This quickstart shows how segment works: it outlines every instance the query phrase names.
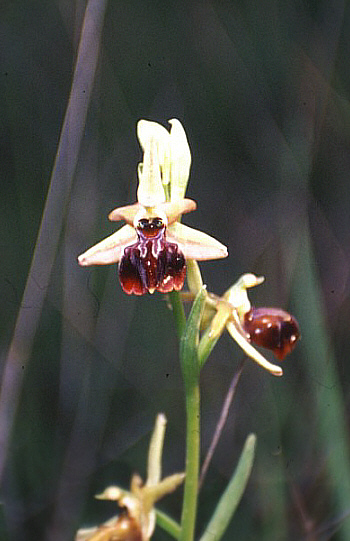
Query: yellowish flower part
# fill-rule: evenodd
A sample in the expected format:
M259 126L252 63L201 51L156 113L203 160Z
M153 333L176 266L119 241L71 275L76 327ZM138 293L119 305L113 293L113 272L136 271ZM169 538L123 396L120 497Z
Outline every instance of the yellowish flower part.
M137 228L140 220L145 219L161 218L166 228L166 241L176 243L186 259L201 260L217 259L227 257L227 248L220 242L203 232L179 223L182 214L195 210L196 204L193 200L184 198L186 187L188 182L191 160L191 156L185 132L179 120L172 118L170 132L157 123L144 120L139 121L137 129L139 139L144 152L144 158L138 169L139 183L137 194L138 199L137 203L115 209L108 215L111 221L125 220L126 225L79 256L78 261L81 266L98 265L117 263L122 259L125 248L137 242L138 236ZM166 201L166 194L164 190L164 185L170 185L170 201Z
M176 119L168 120L171 125L170 136L171 160L171 202L175 202L184 198L189 178L191 162L191 154L187 139L186 134L180 121Z
M247 293L247 289L257 286L264 282L265 278L262 276L258 277L251 273L248 273L241 276L237 282L224 294L224 298L233 306L238 315L241 321L244 316L251 308L251 304Z
M237 282L227 290L223 297L217 297L209 294L209 304L208 309L211 313L215 307L216 312L210 324L209 331L205 333L205 341L211 340L216 341L226 328L230 335L246 354L249 357L272 374L276 376L283 376L283 371L281 367L270 362L251 344L242 324L246 313L250 311L251 307L247 292L247 289L260 284L265 280L263 276L258 277L251 273L248 273L241 276Z
M114 517L99 527L79 530L76 537L76 541L109 541L115 538L121 541L149 541L154 531L156 519L154 505L159 499L172 492L182 483L185 477L185 473L176 473L161 480L161 464L166 422L165 414L159 414L156 419L155 427L151 438L149 450L147 479L144 484L138 475L133 475L129 492L117 486L111 486L106 488L103 493L96 496L96 499L116 501L121 508L125 508L127 512L118 517ZM121 535L125 529L125 538Z

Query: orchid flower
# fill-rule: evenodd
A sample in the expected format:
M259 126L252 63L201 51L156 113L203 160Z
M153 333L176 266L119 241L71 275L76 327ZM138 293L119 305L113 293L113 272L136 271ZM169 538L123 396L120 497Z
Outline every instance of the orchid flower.
M154 506L155 502L176 489L184 481L185 473L174 474L161 480L161 462L166 423L166 417L160 413L157 417L149 448L147 481L144 485L141 478L136 474L132 477L130 491L127 491L116 486L107 487L102 494L96 496L96 499L116 501L121 509L120 514L96 528L80 529L77 533L75 541L149 541L155 529L156 517Z
M170 132L157 123L142 120L138 122L137 131L139 140L144 153L142 162L138 167L139 182L136 203L113 210L108 216L111 221L125 220L126 225L79 256L79 264L83 266L119 263L119 276L122 288L126 293L140 295L157 291L164 293L182 289L186 273L186 259L195 260L206 260L226 257L228 254L225 246L209 235L180 223L181 216L196 209L196 202L184 197L190 171L191 155L185 132L180 122L172 118Z
M210 319L210 323L201 340L200 350L206 348L209 342L213 344L226 328L229 333L247 355L271 373L277 376L283 375L282 368L269 362L262 354L253 347L252 343L271 350L279 360L283 360L285 356L293 350L300 335L298 323L292 315L278 308L256 308L252 307L246 290L260 284L264 281L264 277L249 273L243 275L221 298L211 294L208 295L208 304L207 313L203 315L206 320Z

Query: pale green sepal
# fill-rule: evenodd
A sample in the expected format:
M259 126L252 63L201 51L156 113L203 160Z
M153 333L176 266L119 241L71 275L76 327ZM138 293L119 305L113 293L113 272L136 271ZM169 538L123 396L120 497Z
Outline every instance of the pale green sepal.
M177 244L184 255L186 259L204 260L217 259L227 257L228 253L227 248L221 243L212 237L203 232L190 227L178 222L176 222L168 227L167 236L168 240Z
M170 152L170 135L167 129L160 124L155 122L142 119L137 124L137 135L141 146L144 152L152 139L156 142L158 151L159 163L162 164L166 160L166 156L169 156Z
M151 138L144 149L144 158L142 167L138 166L139 183L137 193L138 202L145 207L153 207L165 202L166 198L161 179L161 173L159 160L157 143L155 139Z
M110 264L119 262L123 254L125 247L134 243L137 239L137 235L135 230L131 225L126 224L116 232L101 241L89 249L78 257L78 261L81 266Z
M254 458L256 442L256 438L255 434L250 434L247 438L240 458L235 471L225 491L222 496L206 529L199 541L218 541L222 538L241 499L245 490L252 468Z
M246 354L261 366L267 370L271 373L276 376L282 376L283 372L282 368L267 361L248 341L239 331L233 321L228 321L226 327L228 331L232 337L243 350Z
M171 168L171 163L170 134L165 127L155 122L144 120L139 120L137 127L137 132L140 143L144 151L149 145L152 138L156 143L159 165L160 167L162 184L166 186L170 184Z
M185 383L185 385L189 385L198 378L199 370L198 353L199 333L201 317L204 307L207 294L205 285L199 291L195 299L190 313L188 317L185 329L180 341L180 360Z
M171 162L171 202L184 198L188 182L191 163L191 153L185 131L180 121L176 119L168 120L171 125L170 136Z

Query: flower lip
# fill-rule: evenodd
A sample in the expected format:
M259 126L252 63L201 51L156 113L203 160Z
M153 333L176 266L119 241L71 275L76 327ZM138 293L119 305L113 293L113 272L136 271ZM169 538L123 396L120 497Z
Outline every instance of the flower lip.
M120 263L118 272L121 285L124 291L128 294L144 295L147 292L152 293L156 290L162 293L167 293L173 290L178 290L182 289L186 272L186 267L184 255L175 243L166 241L166 230L165 226L160 218L155 218L151 219L141 218L136 229L138 237L137 242L125 248Z
M281 309L277 308L253 308L245 314L242 324L244 329L249 336L249 340L255 344L271 350L279 360L283 360L285 356L293 350L300 336L300 331L297 321L293 316Z

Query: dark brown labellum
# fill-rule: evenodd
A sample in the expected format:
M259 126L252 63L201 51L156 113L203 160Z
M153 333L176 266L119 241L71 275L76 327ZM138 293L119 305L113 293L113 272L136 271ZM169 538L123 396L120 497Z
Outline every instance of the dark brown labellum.
M140 219L136 228L138 237L138 241L134 244L125 248L124 253L119 265L119 277L121 285L124 291L129 294L143 295L147 292L153 293L155 290L164 293L182 289L186 273L185 259L177 244L166 241L166 227L160 218L146 219Z
M299 327L295 318L287 312L277 308L253 308L245 314L243 327L249 336L250 341L257 345L272 350L278 359L283 360L285 356L293 350L300 335Z

